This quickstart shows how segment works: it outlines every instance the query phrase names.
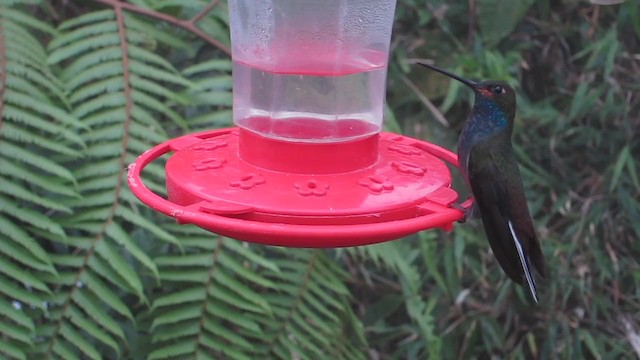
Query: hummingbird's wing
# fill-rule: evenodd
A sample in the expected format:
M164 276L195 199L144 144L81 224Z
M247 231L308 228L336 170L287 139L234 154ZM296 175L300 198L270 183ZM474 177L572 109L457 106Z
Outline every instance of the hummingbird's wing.
M494 149L480 155L472 149L468 163L469 183L481 216L484 228L490 245L499 264L508 276L514 281L528 287L536 303L537 295L535 280L531 272L531 263L544 278L544 263L542 254L528 209L516 160L512 152Z

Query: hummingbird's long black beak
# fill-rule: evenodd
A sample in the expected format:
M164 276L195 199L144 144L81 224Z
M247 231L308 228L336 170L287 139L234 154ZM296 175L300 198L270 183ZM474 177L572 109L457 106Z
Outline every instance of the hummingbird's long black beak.
M421 62L415 62L415 63L431 69L438 72L457 80L470 87L474 90L476 90L478 86L476 82L463 78L457 75L446 70L440 68L433 65Z

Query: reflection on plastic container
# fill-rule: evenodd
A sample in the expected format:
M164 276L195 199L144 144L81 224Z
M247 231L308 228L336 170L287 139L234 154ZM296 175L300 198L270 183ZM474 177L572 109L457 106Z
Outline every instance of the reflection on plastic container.
M343 64L337 73L332 63L316 62L313 67L308 64L305 68L294 62L288 63L288 68L267 71L235 61L233 69L234 73L234 120L237 125L246 129L259 132L266 136L283 139L292 139L304 141L335 141L375 134L381 130L386 76L385 62L353 64Z
M378 133L382 126L389 44L396 0L229 0L231 18L234 90L234 122L240 127L274 139L309 142L328 142L345 141Z

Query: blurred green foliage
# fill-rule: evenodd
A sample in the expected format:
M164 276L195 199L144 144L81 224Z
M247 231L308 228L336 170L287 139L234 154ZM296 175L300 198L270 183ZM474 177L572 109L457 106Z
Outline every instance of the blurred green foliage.
M585 1L516 1L472 0L465 2L400 0L390 73L388 102L405 132L454 149L458 134L470 110L471 90L442 76L407 63L416 58L427 60L472 79L504 79L517 88L518 108L513 142L520 162L529 203L541 239L549 273L542 287L542 305L528 306L521 290L508 281L488 252L488 246L478 221L457 226L451 234L437 234L436 244L427 245L440 256L418 257L414 263L424 277L422 292L425 300L438 299L431 313L441 352L436 355L448 358L632 358L640 355L637 340L632 340L640 322L640 194L639 170L640 138L640 12L636 1L627 1L615 6L601 6ZM433 114L406 84L406 79L435 103L442 114ZM425 245L434 234L422 234L416 247ZM435 118L443 114L451 126L442 126Z

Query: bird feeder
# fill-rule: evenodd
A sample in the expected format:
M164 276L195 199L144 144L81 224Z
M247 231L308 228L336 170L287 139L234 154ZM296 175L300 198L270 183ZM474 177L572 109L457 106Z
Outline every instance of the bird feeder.
M291 247L338 247L362 245L392 240L430 228L451 229L454 222L462 217L462 211L449 207L459 196L450 186L451 178L446 162L457 166L456 155L435 145L393 133L381 132L390 41L396 0L229 0L233 67L233 119L236 127L199 132L169 140L142 154L130 167L128 180L131 190L143 203L183 224L193 224L215 233L244 241ZM172 153L166 164L166 199L149 190L140 178L145 166L168 153Z

